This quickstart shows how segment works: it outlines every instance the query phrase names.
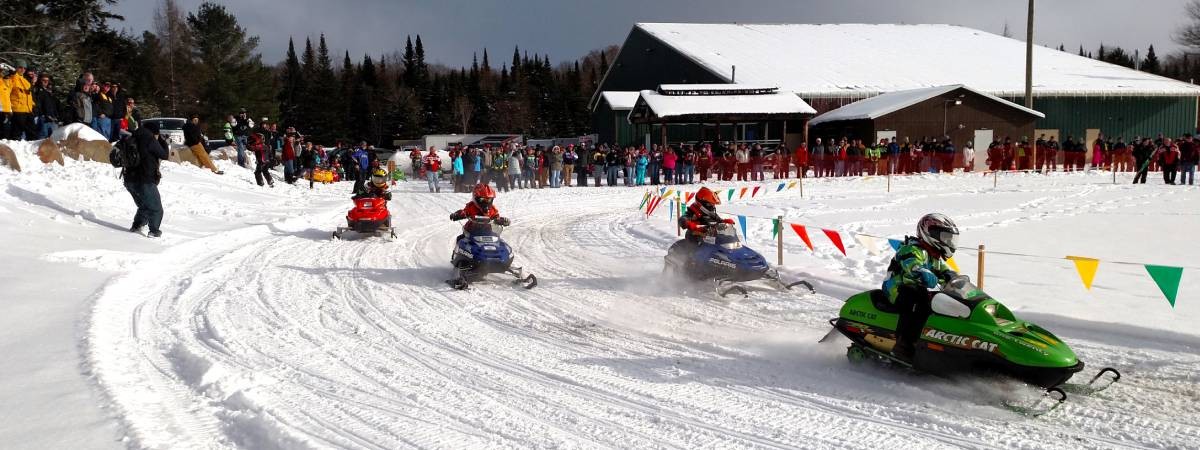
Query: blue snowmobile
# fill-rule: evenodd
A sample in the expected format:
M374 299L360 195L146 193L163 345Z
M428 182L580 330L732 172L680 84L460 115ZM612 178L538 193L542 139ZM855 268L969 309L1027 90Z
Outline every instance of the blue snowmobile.
M727 223L717 222L708 227L708 232L698 241L683 238L670 247L665 258L664 274L674 277L684 277L694 280L712 280L717 296L724 297L732 292L740 293L744 298L748 296L747 283L759 280L766 280L784 290L790 290L796 286L804 286L811 292L816 292L808 281L786 283L781 280L777 269L770 267L764 257L753 249L743 246L734 228Z
M481 280L489 274L506 273L514 276L513 284L520 284L526 289L531 289L537 285L537 278L531 274L526 277L520 267L512 267L514 255L510 246L501 239L500 234L504 227L495 223L495 219L485 216L471 217L462 235L457 238L451 261L455 271L455 278L446 282L455 289L462 290L468 289L470 284Z

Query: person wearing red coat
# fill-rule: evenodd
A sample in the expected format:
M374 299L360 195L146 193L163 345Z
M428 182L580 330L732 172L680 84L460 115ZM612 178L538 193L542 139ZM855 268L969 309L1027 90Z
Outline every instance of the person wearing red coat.
M493 220L495 224L503 226L509 225L510 221L506 218L501 216L498 210L493 204L496 196L495 190L489 185L483 184L478 184L472 192L472 200L466 204L463 208L451 214L449 219L456 221L478 217L486 217ZM466 222L463 227L464 233L470 232L474 222Z
M809 163L809 154L808 147L806 142L802 142L793 152L792 159L797 171L797 178L804 178L807 172Z

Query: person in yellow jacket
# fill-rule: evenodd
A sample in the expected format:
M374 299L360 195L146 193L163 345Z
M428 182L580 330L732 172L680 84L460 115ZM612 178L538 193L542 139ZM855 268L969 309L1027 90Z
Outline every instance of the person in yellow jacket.
M33 114L32 85L26 77L26 64L22 61L17 61L15 73L5 78L10 90L9 98L12 111L12 124L8 138L13 140L22 139L34 139L36 135L33 123Z
M11 84L8 77L15 72L14 68L5 63L0 63L0 94L0 123L0 138L7 138L10 133L12 116L11 97Z

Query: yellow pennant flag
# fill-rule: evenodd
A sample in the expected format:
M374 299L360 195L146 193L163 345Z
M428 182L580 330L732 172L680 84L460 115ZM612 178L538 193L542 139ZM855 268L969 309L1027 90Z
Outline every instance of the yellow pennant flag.
M957 273L961 273L961 271L959 267L953 257L949 257L946 261L949 267Z
M1077 271L1086 289L1090 290L1100 262L1099 260L1092 258L1076 256L1068 256L1064 258L1074 262Z
M852 234L856 239L871 255L879 255L878 241L879 242L876 238L870 236L859 234Z
M794 188L797 182L795 181L793 181L788 184L787 189L791 189Z
M674 192L673 188L669 190L668 189L662 197L666 198L671 197L671 196Z

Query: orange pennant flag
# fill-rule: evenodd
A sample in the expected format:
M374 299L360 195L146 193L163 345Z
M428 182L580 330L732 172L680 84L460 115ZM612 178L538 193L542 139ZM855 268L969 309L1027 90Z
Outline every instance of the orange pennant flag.
M806 230L804 226L797 224L789 224L794 231L802 240L810 250L813 250L813 246Z
M824 233L830 240L841 252L846 257L846 251L840 235L837 231L833 230L825 229L821 229Z
M742 187L740 191L739 198L739 199L744 198L744 196L746 193L748 189L748 187Z
M687 192L685 196L685 203L690 203L691 199L693 198L695 194L690 192Z

